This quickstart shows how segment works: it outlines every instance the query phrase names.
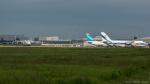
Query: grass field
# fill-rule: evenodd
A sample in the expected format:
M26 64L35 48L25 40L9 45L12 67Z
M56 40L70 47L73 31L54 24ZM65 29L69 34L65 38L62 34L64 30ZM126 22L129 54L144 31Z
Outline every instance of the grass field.
M0 47L0 84L150 84L150 49L138 48L101 48L103 49L97 48L39 48L17 47L19 48L11 47Z

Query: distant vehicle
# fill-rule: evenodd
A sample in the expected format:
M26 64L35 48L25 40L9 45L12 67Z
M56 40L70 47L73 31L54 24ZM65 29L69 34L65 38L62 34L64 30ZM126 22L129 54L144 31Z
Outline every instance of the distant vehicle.
M85 41L92 45L100 47L106 47L108 45L104 43L104 39L101 41L95 41L93 37L88 33L86 35L86 40L88 41Z
M145 42L143 41L132 40L134 41L130 40L111 40L108 35L104 32L101 32L101 35L103 39L105 39L107 44L111 46L122 47L130 46L137 47L145 47L149 45Z

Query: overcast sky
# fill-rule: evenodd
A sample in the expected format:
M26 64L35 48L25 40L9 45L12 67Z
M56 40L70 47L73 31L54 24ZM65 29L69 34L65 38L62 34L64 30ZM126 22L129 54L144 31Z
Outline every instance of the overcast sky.
M56 35L58 35L65 38L79 38L84 37L85 32L88 32L94 35L98 35L101 31L105 31L106 32L114 37L120 37L141 36L150 36L150 0L0 0L0 34L23 34L27 36Z

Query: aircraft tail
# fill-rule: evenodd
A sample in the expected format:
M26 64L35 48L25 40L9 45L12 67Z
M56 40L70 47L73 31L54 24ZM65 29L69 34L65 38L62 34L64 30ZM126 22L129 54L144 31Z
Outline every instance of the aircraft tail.
M94 41L94 39L88 32L86 35L86 40L89 41Z
M102 38L106 40L107 41L112 43L112 41L109 37L105 32L101 32Z

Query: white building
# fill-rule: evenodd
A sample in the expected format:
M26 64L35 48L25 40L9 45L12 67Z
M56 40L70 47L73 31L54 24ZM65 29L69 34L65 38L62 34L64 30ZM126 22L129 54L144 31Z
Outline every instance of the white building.
M39 41L59 41L59 37L57 36L49 36L45 37L39 37Z
M102 37L100 36L96 36L95 35L94 40L98 41L102 41Z
M12 41L16 40L16 36L14 35L0 35L0 41Z
M141 38L141 40L146 41L144 42L150 43L150 37L143 37L145 38Z

